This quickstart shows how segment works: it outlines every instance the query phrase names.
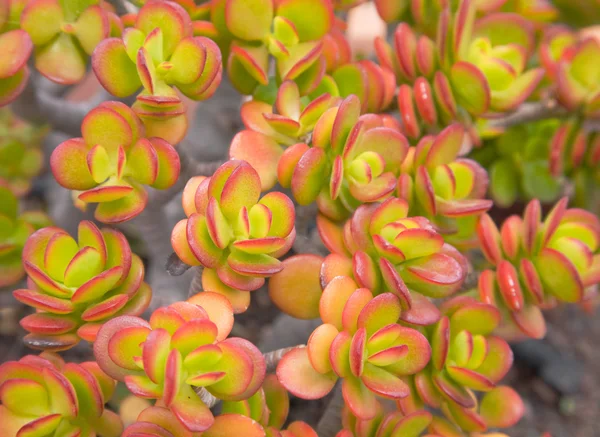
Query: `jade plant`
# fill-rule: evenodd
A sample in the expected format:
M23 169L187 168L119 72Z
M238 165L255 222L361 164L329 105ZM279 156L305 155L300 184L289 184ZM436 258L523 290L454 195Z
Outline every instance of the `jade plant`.
M102 323L118 315L139 315L148 307L151 297L151 288L144 281L144 266L140 258L132 253L126 238L121 232L108 228L100 230L93 222L81 221L78 228L77 241L62 229L54 227L44 227L30 236L23 249L23 266L28 276L28 288L15 290L13 294L17 300L36 309L35 313L21 319L21 326L29 332L24 341L35 349L58 351L72 348L82 339L93 342Z
M567 209L568 198L562 198L541 222L541 204L535 199L526 206L523 218L513 215L506 219L499 230L488 215L482 216L477 228L483 252L494 269L484 270L479 278L478 290L482 301L500 307L506 314L506 322L523 335L536 338L543 337L547 331L541 309L554 306L559 302L580 302L596 292L595 285L600 279L600 256L596 254L600 241L600 223L595 215L577 208Z
M20 197L28 193L32 187L32 181L42 171L44 155L41 149L41 144L49 129L43 126L33 126L17 118L7 107L0 111L0 180L11 188L14 194Z
M600 15L599 2L587 2L582 16L578 2L483 0L206 0L0 0L0 106L12 105L0 114L0 287L17 300L24 345L41 353L10 355L0 367L0 434L4 437L232 437L505 437L524 414L526 404L505 379L513 364L512 342L546 337L544 310L576 304L591 312L597 303L600 278L600 171L600 43L580 26ZM359 6L381 16L371 53L358 54L355 38L370 29ZM128 391L144 405L122 418L115 412ZM224 137L227 159L207 162L202 154L216 150ZM321 399L328 404L296 414L300 404ZM212 132L194 129L197 119ZM359 29L348 17L359 13Z
M39 355L26 355L18 361L8 361L0 365L0 417L5 435L93 435L98 434L108 437L119 437L123 429L120 417L103 406L114 394L116 382L104 373L95 362L67 363L58 355L50 352L44 352Z
M143 121L152 136L159 136L173 143L177 143L186 135L187 121L184 106L176 89L193 100L202 100L210 97L219 85L222 73L221 54L215 43L210 38L194 37L191 18L184 8L176 3L165 1L151 1L144 4L136 16L134 26L126 28L121 38L107 38L97 44L93 54L92 65L98 80L110 93L118 97L126 97L141 89L132 108Z
M0 180L0 287L5 287L15 284L25 276L25 269L21 259L22 253L28 239L35 231L45 226L51 226L51 219L43 211L20 211L20 202L9 187Z
M295 215L293 202L281 192L273 192L261 197L261 183L258 173L245 161L231 160L220 167L210 178L198 177L191 179L185 187L182 199L184 209L188 217L175 225L171 238L175 252L186 264L203 267L202 278L203 287L229 297L236 312L244 312L248 306L250 297L248 293L261 287L267 277L282 270L283 266L278 259L290 249L295 237L294 219Z
M148 195L144 187L146 185L159 189L170 188L178 179L180 168L180 159L173 146L162 138L152 136L148 138L144 125L134 111L121 102L105 102L87 114L82 123L82 138L73 138L62 143L53 151L50 160L52 171L59 184L72 190L83 209L89 203L98 203L95 213L95 219L104 223L117 223L128 220L140 214L148 203Z

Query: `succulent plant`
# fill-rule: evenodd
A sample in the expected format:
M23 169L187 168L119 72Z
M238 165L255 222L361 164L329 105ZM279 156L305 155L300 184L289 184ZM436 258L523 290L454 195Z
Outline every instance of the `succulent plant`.
M465 111L474 118L490 112L504 112L514 109L530 96L545 74L541 68L526 69L527 61L533 49L534 29L531 23L519 14L498 12L476 19L476 10L479 2L468 0L459 1L455 12L437 2L433 2L440 12L438 17L434 14L425 14L425 9L417 8L423 17L434 18L437 30L429 37L425 35L418 36L407 23L401 23L396 29L393 48L381 38L376 41L377 55L382 66L394 72L400 85L398 93L398 105L407 136L417 139L423 130L456 120L462 120L469 127L468 116L465 122ZM478 141L476 132L471 132L471 136ZM425 2L415 2L422 7Z
M275 60L276 78L281 81L292 80L297 83L303 95L311 92L318 86L325 72L325 60L321 55L322 39L330 30L334 16L330 0L217 0L212 3L210 22L201 23L196 28L199 33L213 38L219 42L224 53L228 53L227 60L227 72L231 82L242 94L252 94L259 85L267 85L269 81L269 63L272 56Z
M115 388L115 381L102 372L95 362L73 363L65 363L59 355L45 352L38 356L30 355L25 356L18 361L8 361L0 365L0 420L4 437L44 435L98 435L102 437L119 437L123 429L120 417L103 406L111 398Z
M185 187L182 202L187 218L177 223L172 232L171 241L174 249L181 260L190 265L203 266L202 282L204 289L221 293L229 298L236 312L244 312L249 304L249 292L260 288L265 282L264 278L278 272L283 268L278 258L290 249L296 234L294 225L295 215L293 202L281 192L271 192L260 198L261 184L258 173L245 161L230 160L221 166L210 178L198 177L192 178Z
M567 209L568 198L562 198L541 222L541 207L539 201L533 199L526 207L523 218L514 215L506 219L499 230L488 215L483 215L478 225L478 232L484 254L495 270L484 270L479 279L479 294L482 301L500 308L505 316L505 321L518 335L539 338L545 336L546 328L541 308L554 306L559 302L579 302L586 298L586 292L593 292L593 286L600 282L600 256L595 254L600 244L600 223L597 217L583 209Z
M348 276L338 276L331 281L323 291L320 301L320 316L324 323L314 330L309 339L306 347L296 348L286 354L277 366L277 377L286 389L296 396L306 399L318 399L330 392L339 378L343 378L342 389L344 400L354 415L363 419L371 419L377 414L378 406L377 396L394 399L399 399L409 395L410 389L402 377L416 373L425 367L430 357L431 349L425 337L415 329L405 327L397 323L402 311L400 299L391 293L384 293L374 297L368 289L360 287Z
M350 95L356 95L361 100L361 109L363 113L380 113L389 108L394 100L396 89L396 80L393 71L385 66L383 67L370 60L362 60L355 62L347 62L332 71L330 76L326 76L321 84L319 89L328 92L333 95L339 95L346 98Z
M182 140L187 130L187 120L183 103L175 88L192 100L203 100L211 97L220 83L222 74L221 53L215 43L206 37L193 37L192 22L187 11L175 2L154 0L145 3L136 16L134 26L126 28L122 38L107 38L96 47L93 56L93 69L101 84L112 94L118 97L127 97L143 86L143 91L137 95L133 109L143 121L151 136L158 136L174 144Z
M22 263L21 258L22 251L28 237L38 229L51 224L50 220L45 213L38 211L19 212L19 202L11 190L2 181L0 183L0 288L15 284L25 276L25 270Z
M299 143L286 149L278 164L278 181L284 187L290 187L296 201L303 206L316 201L320 212L335 220L344 219L361 204L383 200L394 191L401 164L408 151L408 143L405 137L395 129L386 127L382 118L366 116L360 117L360 100L352 95L343 100L340 105L329 109L321 116L314 129L310 146L304 143Z
M565 49L558 60L555 71L558 97L563 105L570 110L582 109L584 113L594 116L600 115L600 68L594 62L590 63L588 59L594 59L600 55L600 43L595 38L589 37Z
M95 48L101 41L109 36L111 31L111 22L106 10L101 7L98 0L87 0L76 2L62 2L58 0L30 0L26 5L20 17L21 28L28 33L35 48L35 65L37 70L49 79L55 82L68 85L81 81L85 75L87 60Z
M19 197L28 193L31 188L31 180L40 173L43 165L43 154L40 147L42 140L48 131L47 127L35 127L18 119L7 109L2 109L0 113L0 179Z
M552 154L551 149L555 146L562 147L564 143L548 141L548 138L559 138L555 136L560 123L556 120L545 120L534 123L514 126L501 133L485 141L482 147L474 150L470 156L486 168L489 172L489 194L496 206L507 208L512 206L518 201L526 201L536 198L543 203L550 203L556 201L561 193L562 185L557 173L552 173L552 165L550 161ZM557 154L556 159L562 161L562 154Z
M476 218L492 206L492 201L484 198L487 190L488 180L487 172L472 159L458 158L464 139L464 130L459 124L451 124L436 136L423 136L415 147L410 149L407 157L402 164L401 173L398 179L397 196L408 200L412 215L422 215L431 220L447 241L461 248L470 247L476 244L475 228Z
M29 205L46 200L59 220L65 210L36 178L44 160L37 146L44 128L30 127L0 112L0 288L28 278L12 296L35 310L21 320L27 346L44 352L0 365L0 435L14 436L93 437L317 437L340 401L336 393L317 427L289 419L290 395L310 400L323 398L337 386L341 393L343 429L335 437L508 437L492 430L513 426L525 412L517 391L501 384L514 359L507 342L545 336L543 310L563 302L579 304L589 312L598 301L600 276L599 163L600 43L573 23L592 21L599 9L590 4L582 18L580 0L567 7L558 0L373 0L383 20L397 26L388 43L385 37L375 39L376 60L364 58L351 40L364 36L345 13L367 0L130 0L117 8L104 0L0 0L0 107L14 101L27 86L27 97L14 102L15 113L38 124L46 115L51 128L73 134L82 118L81 137L62 142L50 155L51 172L81 210L93 202L97 221L116 225L136 217L149 250L144 263L131 249L123 233L82 220L76 240ZM224 69L232 86L243 95L240 112L244 127L231 141L228 159L209 178L189 148L173 148L187 136L188 117L196 107L185 101L210 99L220 85ZM251 292L266 286L271 303L290 317L321 320L305 344L263 353L247 339L228 337L234 329L234 316L249 309ZM154 309L147 322L140 315L150 306L151 288L144 282L145 262L152 267L157 290L163 292L164 234L182 165L189 179L181 195L185 217L172 228L167 274L179 275L194 267L187 301L172 301L184 281L174 283L168 305ZM78 83L86 76L88 55L95 78L112 95L135 103L105 102L90 110L78 93L91 90L87 81L72 94L64 86ZM118 380L142 405L122 407L125 430L117 415L105 409ZM54 353L71 349L82 340L92 344L97 363L66 364ZM542 222L542 205L563 194L587 209L567 208L567 198L560 200ZM493 205L518 210L521 201L531 199L523 215L495 221L507 211L491 209ZM284 335L295 327L284 318L272 325L275 341ZM39 77L27 84L32 65L59 87Z
M35 313L22 318L21 324L29 333L24 340L31 348L55 351L65 350L74 346L82 339L91 342L95 341L98 330L104 322L118 315L139 315L148 307L151 297L151 288L144 281L144 267L140 258L132 253L124 235L113 229L98 229L92 222L82 221L78 227L78 242L66 232L56 227L44 227L29 237L23 249L23 265L28 277L28 288L15 290L13 294L17 300L36 309Z
M500 312L492 305L479 302L470 297L458 296L444 303L441 308L443 316L436 324L425 328L425 334L432 348L431 360L425 369L414 376L411 386L411 397L401 401L400 407L406 414L422 410L424 405L430 408L440 409L448 419L467 432L483 432L489 427L510 427L519 420L523 413L523 403L517 394L509 388L496 385L512 367L513 354L505 340L492 334L500 322ZM473 391L486 393L479 404Z
M143 124L134 112L124 104L119 102L105 102L87 114L82 123L82 138L74 138L61 143L51 154L51 168L56 179L63 187L73 190L78 199L84 206L88 203L98 203L95 213L95 219L105 223L118 223L131 219L142 212L148 201L148 195L143 186L147 185L159 189L166 189L173 185L179 176L180 164L179 156L173 147L163 139L158 137L148 137Z
M242 400L250 397L261 387L265 373L265 363L262 355L254 345L246 340L238 338L227 338L233 325L233 312L229 301L218 293L204 292L190 298L187 302L178 302L166 307L160 308L151 315L149 323L137 317L125 316L114 318L102 327L94 344L94 353L101 369L114 378L125 383L130 391L140 397L160 400L176 417L179 423L190 432L204 432L216 423L211 411L196 393L193 388L203 389L222 400Z
M436 232L430 222L423 217L408 217L408 204L404 199L390 198L380 204L362 205L345 224L343 229L323 216L318 216L317 225L323 242L332 253L324 261L320 276L323 286L340 274L353 274L355 280L362 287L370 289L373 293L390 292L399 297L403 310L409 310L413 304L433 309L418 311L417 315L425 317L422 324L434 323L440 315L424 296L436 298L449 296L460 288L468 267L464 258L456 249L444 242L442 236Z
M33 49L33 45L30 37L27 32L20 29L16 29L4 33L0 33L0 46L4 47L0 55L0 107L7 105L17 98L26 87L29 76L29 70L27 66L27 62Z

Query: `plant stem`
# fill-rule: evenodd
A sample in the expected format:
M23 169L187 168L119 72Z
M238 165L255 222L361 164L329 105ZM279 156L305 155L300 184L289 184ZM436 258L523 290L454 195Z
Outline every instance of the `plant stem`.
M172 276L179 276L183 275L186 271L192 267L181 260L174 251L168 258L165 264L165 268L168 274Z
M197 266L194 272L194 276L191 282L188 293L188 298L198 293L203 291L202 282L202 277L203 269L205 269L201 266Z
M266 365L267 373L270 373L276 370L278 364L283 357L285 355L292 350L298 348L302 348L306 345L297 345L299 346L294 346L280 349L263 354L265 361Z
M515 111L503 117L490 120L489 125L494 128L501 129L505 129L517 125L540 120L564 117L570 113L554 99L549 99L538 102L524 103L518 107Z
M328 405L317 426L317 434L321 437L334 437L342 428L341 412L344 404L344 400L342 394L341 385L337 384L333 392L333 396Z

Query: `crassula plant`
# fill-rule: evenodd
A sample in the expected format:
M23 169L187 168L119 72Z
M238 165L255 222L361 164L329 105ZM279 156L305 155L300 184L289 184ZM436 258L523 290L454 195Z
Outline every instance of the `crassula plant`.
M29 237L23 249L23 266L28 276L28 288L15 290L13 294L17 300L36 309L36 313L27 316L21 320L21 324L29 333L24 341L35 349L58 351L71 348L82 339L93 342L102 323L118 315L139 315L148 307L151 297L151 289L144 281L144 266L140 258L132 253L126 238L122 233L108 228L101 230L92 222L84 221L79 223L77 241L62 229L54 227L42 228Z
M512 343L546 336L544 310L574 303L593 310L600 281L600 42L576 23L584 18L556 2L488 0L373 0L0 0L0 106L12 105L0 114L0 287L17 303L26 346L41 353L6 357L0 367L0 435L4 437L504 437L526 412L519 386L509 387L505 378L513 364ZM145 405L120 417L109 408L119 409L125 390ZM371 52L358 48L357 35L369 31ZM293 409L310 401L322 403L300 416ZM600 4L588 2L585 15L600 16ZM367 20L368 13L379 15L377 24ZM39 207L46 206L55 225Z
M43 165L43 153L40 147L48 128L33 126L15 117L7 107L0 111L0 162L0 180L7 185L15 195L20 196L27 194L31 190L32 180L41 172Z
M9 187L0 182L0 287L12 285L16 283L25 276L25 269L21 260L22 251L29 237L39 228L50 225L51 221L45 213L41 211L20 211L19 199L17 199Z
M144 184L159 189L167 189L176 182L180 172L180 161L179 156L171 144L159 137L148 137L144 125L134 111L121 102L105 102L87 114L82 123L82 138L74 138L61 143L53 152L50 159L52 171L58 181L63 187L71 189L81 207L85 208L88 203L98 203L95 213L95 219L104 223L117 223L131 219L142 212L149 200Z

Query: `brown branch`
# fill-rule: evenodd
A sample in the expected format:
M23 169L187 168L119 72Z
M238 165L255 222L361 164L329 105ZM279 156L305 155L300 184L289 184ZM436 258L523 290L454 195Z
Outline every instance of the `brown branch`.
M281 359L289 352L294 349L299 348L304 348L306 345L299 345L280 349L263 354L265 360L266 368L267 373L271 373L275 371Z
M173 252L168 258L166 263L165 268L167 272L170 276L180 276L184 274L188 270L192 267L180 259L177 254Z
M188 298L197 294L198 293L203 291L202 283L202 279L203 267L198 265L195 269L194 276L190 284L188 294Z
M525 123L547 119L556 118L561 118L569 115L569 112L554 99L550 99L538 102L524 103L513 112L501 118L493 119L489 120L489 127L497 129L506 129L513 126Z

